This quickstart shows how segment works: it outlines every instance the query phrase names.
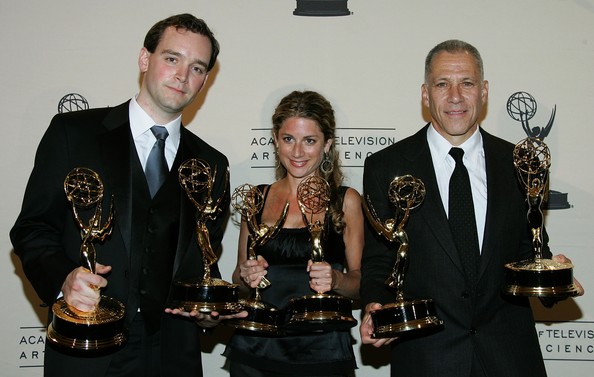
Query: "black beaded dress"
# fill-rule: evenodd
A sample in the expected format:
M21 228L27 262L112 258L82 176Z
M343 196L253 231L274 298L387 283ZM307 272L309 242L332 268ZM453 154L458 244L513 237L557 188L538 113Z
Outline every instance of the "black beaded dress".
M223 354L233 363L243 364L255 369L267 372L290 375L309 376L350 375L356 367L356 363L352 347L353 341L350 331L336 331L312 333L288 333L283 336L273 337L240 330L236 330ZM286 308L291 299L316 293L309 288L309 276L306 270L307 262L311 257L311 244L308 228L282 228L277 235L263 246L257 249L256 253L263 256L269 264L267 278L273 283L268 287L260 291L263 301L274 305L282 309ZM325 238L323 242L324 260L334 268L342 271L345 259L345 247L342 235L335 231L327 218L325 222ZM342 186L338 194L343 198L347 188ZM266 186L258 186L261 190L265 187L265 202L268 191ZM256 216L260 224L261 212Z

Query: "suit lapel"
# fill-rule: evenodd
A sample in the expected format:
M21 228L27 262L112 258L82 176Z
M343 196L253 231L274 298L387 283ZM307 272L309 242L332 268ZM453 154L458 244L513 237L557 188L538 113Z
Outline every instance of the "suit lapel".
M176 253L173 270L174 276L180 266L182 260L189 247L189 242L194 239L193 234L195 228L196 210L195 206L190 202L183 188L180 191L180 226ZM180 143L172 169L177 181L178 170L181 164L188 159L193 158L200 158L200 149L189 141L190 131L186 130L182 124L180 139Z
M99 137L99 144L102 151L102 156L109 179L109 184L113 191L117 219L116 223L122 235L123 241L127 252L130 253L131 230L132 214L130 161L133 150L131 150L132 141L130 131L128 109L128 102L114 108L105 119L103 123L107 131Z
M504 228L506 209L509 204L505 197L506 185L508 185L506 167L509 162L510 156L506 156L497 145L491 135L479 128L483 138L483 146L485 153L485 158L487 182L487 212L483 244L481 254L481 265L479 273L479 279L485 271L493 255L496 251L497 241L501 235L500 230ZM406 155L411 160L411 166L417 167L417 171L413 174L423 178L426 189L426 197L421 211L417 215L413 213L411 216L422 216L423 220L431 230L442 248L462 275L464 272L451 233L438 188L426 135L426 127L417 133L413 141L412 146L424 145L422 149L410 147Z
M414 136L420 138L414 141L411 145L416 147L410 149L408 155L412 162L411 166L416 166L418 170L415 174L422 179L426 189L426 196L422 206L423 210L416 216L422 216L423 220L431 230L442 249L448 256L461 274L464 274L462 265L452 237L447 218L443 205L438 186L430 150L427 140L427 126ZM424 145L419 150L418 145ZM415 216L414 212L411 216Z
M113 191L117 218L116 223L121 233L126 250L130 255L131 246L132 222L132 176L129 168L133 162L131 158L136 158L136 151L132 148L133 142L131 138L129 122L128 102L113 108L103 122L107 131L98 138L110 185ZM180 227L174 266L174 273L178 269L184 254L188 249L195 226L195 209L188 200L184 191L180 190L181 199L180 216ZM175 179L177 180L177 172L182 162L189 158L199 158L201 153L200 148L190 141L189 132L182 125L180 143L172 169L171 173L176 175Z
M487 205L486 220L483 244L481 256L481 265L479 274L479 278L485 271L489 261L496 251L497 240L504 235L499 234L501 229L504 229L505 216L509 202L502 193L509 192L506 188L510 181L507 178L506 165L509 161L511 157L503 154L493 141L492 136L481 129L485 154L486 171L487 181Z

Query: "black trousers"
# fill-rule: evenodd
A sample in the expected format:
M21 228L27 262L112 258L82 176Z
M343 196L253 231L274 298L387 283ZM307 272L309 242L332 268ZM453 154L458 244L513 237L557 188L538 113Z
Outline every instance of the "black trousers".
M262 371L243 364L232 361L229 361L229 367L230 377L280 377L295 376L294 374L290 374L290 366L287 367L287 374L282 374L270 372ZM346 375L305 375L298 375L304 377L353 377Z
M129 337L125 347L114 355L109 366L106 377L128 377L132 376L153 377L158 377L166 375L162 373L161 356L161 332L159 331L153 334L147 334L142 317L142 313L137 313L129 329Z
M141 313L136 313L129 330L128 340L123 348L110 355L95 357L74 356L59 351L46 344L44 376L49 377L80 376L92 377L165 377L176 375L187 377L203 377L199 342L199 328L193 321L177 316L164 314L161 323L161 330L154 333L147 333Z

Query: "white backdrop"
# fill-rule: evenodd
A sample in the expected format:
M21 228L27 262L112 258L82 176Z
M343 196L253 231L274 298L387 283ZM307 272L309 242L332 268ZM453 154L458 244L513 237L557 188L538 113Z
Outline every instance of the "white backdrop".
M568 194L571 209L547 211L546 222L554 251L566 253L575 263L575 274L589 292L583 298L571 299L549 310L534 304L541 344L550 376L592 376L594 364L594 277L589 273L594 259L591 243L594 186L591 158L594 126L594 0L444 0L438 1L350 0L351 17L325 18L292 16L295 0L172 0L168 2L47 0L3 0L0 4L0 104L4 145L0 150L2 179L0 186L0 248L3 252L0 273L4 308L0 313L0 368L3 376L41 376L45 310L23 275L7 234L17 215L38 142L57 109L58 100L68 93L82 94L94 108L124 102L138 91L139 76L136 61L146 31L158 20L175 13L190 12L207 21L221 43L219 62L197 104L184 117L184 124L227 155L231 164L231 187L273 181L269 140L270 117L279 98L297 88L321 91L334 105L339 127L338 144L350 185L360 190L364 155L416 131L425 121L420 99L425 54L436 44L451 37L474 43L484 56L486 77L490 82L490 101L483 126L491 132L515 143L526 136L519 123L508 116L505 102L516 91L530 92L539 104L531 125L545 125L555 104L558 108L553 129L545 140L552 152L551 188ZM356 329L353 333L359 366L358 376L388 376L385 351L362 347ZM230 331L220 327L206 343L202 357L208 376L227 376L221 354ZM234 267L238 229L232 222L226 231L220 265L228 281Z

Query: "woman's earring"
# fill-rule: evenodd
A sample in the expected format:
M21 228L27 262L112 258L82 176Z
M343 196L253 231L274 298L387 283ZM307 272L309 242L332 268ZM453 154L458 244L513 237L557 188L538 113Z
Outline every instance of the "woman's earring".
M324 151L324 156L322 161L320 165L320 170L326 175L330 175L328 174L332 173L334 167L332 162L327 153L325 152Z

